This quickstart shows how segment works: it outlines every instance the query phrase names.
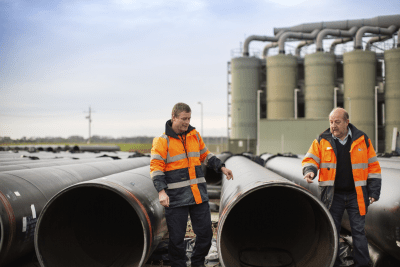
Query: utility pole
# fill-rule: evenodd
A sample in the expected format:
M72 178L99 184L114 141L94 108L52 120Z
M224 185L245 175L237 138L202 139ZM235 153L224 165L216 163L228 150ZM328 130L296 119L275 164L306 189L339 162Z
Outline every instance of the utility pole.
M201 105L201 134L202 138L204 138L203 131L203 103L201 102L199 102L197 103Z
M92 123L91 115L91 108L89 105L89 115L85 118L89 120L89 138L87 142L89 145L91 141L91 121Z

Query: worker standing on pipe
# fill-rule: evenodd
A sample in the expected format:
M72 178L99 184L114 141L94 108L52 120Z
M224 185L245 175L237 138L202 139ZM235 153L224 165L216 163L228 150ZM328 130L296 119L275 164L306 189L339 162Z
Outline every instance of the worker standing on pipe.
M365 133L359 130L349 122L349 116L346 110L342 108L336 108L329 114L330 127L318 137L318 140L315 139L302 162L304 179L310 184L317 175L318 169L320 170L319 179L319 184L322 201L330 211L336 226L338 237L340 232L342 218L345 208L347 211L351 227L353 242L354 259L356 263L355 267L368 266L370 260L368 248L368 242L365 233L365 217L369 205L378 200L380 196L381 186L381 169L373 147L370 140ZM339 252L334 266L340 266Z
M184 238L186 233L187 222L189 213L196 238L195 245L191 259L191 267L204 266L205 257L208 253L211 246L212 234L211 217L208 199L206 181L201 166L202 161L206 166L213 169L217 172L223 172L229 181L233 177L232 172L216 157L206 147L199 133L190 125L191 109L187 104L178 103L173 107L171 119L166 122L165 133L158 137L154 138L151 153L150 173L155 187L159 194L159 201L165 208L165 214L169 235L169 259L173 267L186 267Z

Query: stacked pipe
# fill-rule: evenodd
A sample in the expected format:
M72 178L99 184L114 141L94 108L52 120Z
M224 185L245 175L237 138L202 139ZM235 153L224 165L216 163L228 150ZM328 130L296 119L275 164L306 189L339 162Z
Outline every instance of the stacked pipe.
M400 264L400 236L400 197L398 193L400 186L400 179L399 181L400 171L398 168L385 168L386 162L381 160L382 172L382 181L381 198L368 207L365 228L368 241L395 259L396 264ZM301 186L306 188L313 193L313 195L319 198L318 178L315 178L313 183L309 184L303 179L301 162L302 158L273 157L266 161L266 168L292 181ZM342 222L342 227L349 231L351 230L347 214L345 212ZM386 257L384 254L382 257ZM379 266L384 267L385 265Z
M148 166L77 184L67 188L55 195L45 206L37 224L35 236L35 249L41 266L74 267L99 266L143 266L146 261L167 231L164 214L164 209L158 201L158 194L151 179Z
M0 187L0 261L0 266L8 263L34 250L33 238L37 219L46 203L57 193L61 190L69 186L80 182L98 178L148 165L151 160L147 157L133 159L121 160L109 162L85 163L74 165L41 168L1 172L0 177L1 182Z
M0 151L6 151L10 150L19 151L28 151L32 152L41 151L53 152L66 151L71 149L76 152L81 152L88 151L92 152L111 151L120 151L120 147L118 146L114 146L92 145L76 145L71 148L71 146L67 145L16 145L12 146L0 146Z
M113 159L109 157L104 157L102 158L85 159L77 160L71 159L49 160L43 160L31 162L17 162L11 165L10 163L1 165L0 168L0 172L27 169L32 169L37 168L54 166L71 165L86 163L93 162L97 162L112 161Z
M234 180L223 179L217 237L217 244L220 263L224 266L234 267L239 266L306 266L310 267L333 266L337 251L337 237L333 220L329 213L320 200L303 188L289 181L242 156L233 156L225 162L227 168L232 170L234 174Z

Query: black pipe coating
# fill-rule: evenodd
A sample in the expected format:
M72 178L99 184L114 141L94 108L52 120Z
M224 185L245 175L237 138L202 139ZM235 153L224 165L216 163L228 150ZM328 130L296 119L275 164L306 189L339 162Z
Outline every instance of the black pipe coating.
M34 233L37 220L45 204L57 193L61 190L69 186L80 182L98 178L144 166L148 166L151 160L147 157L133 159L121 160L108 162L86 163L71 165L1 172L0 179L0 266L13 261L26 254L33 251L34 247Z
M41 266L73 267L138 266L142 267L167 231L164 214L164 208L160 205L157 192L150 177L149 166L73 185L60 192L49 201L44 208L39 218L36 230L35 241L35 247L38 260Z

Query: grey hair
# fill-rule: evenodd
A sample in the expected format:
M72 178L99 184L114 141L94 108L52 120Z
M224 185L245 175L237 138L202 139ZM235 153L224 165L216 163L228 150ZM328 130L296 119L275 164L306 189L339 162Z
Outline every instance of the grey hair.
M184 103L180 102L176 104L175 104L172 110L172 115L171 113L172 118L176 117L176 118L178 117L180 113L184 111L184 112L191 113L191 109L189 105L188 105Z

